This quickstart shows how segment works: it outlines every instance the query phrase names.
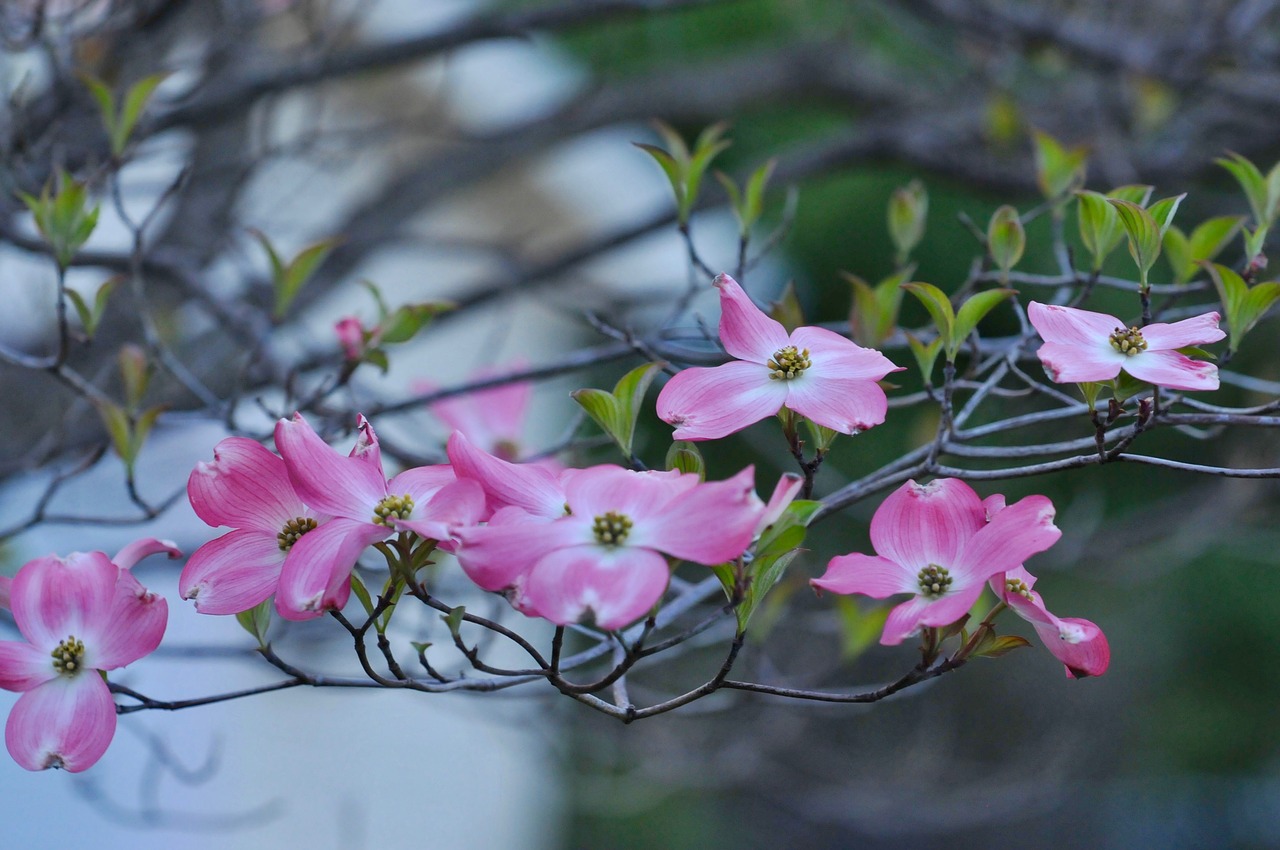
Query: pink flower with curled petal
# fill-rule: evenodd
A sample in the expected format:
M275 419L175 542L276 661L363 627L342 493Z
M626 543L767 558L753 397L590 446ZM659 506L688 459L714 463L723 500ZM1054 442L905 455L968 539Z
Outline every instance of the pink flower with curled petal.
M721 273L713 283L720 291L722 314L719 327L720 342L735 360L716 367L689 367L670 379L657 398L658 417L675 426L674 439L703 440L726 436L774 414L785 407L819 425L849 435L884 422L888 400L877 382L889 373L901 370L878 351L863 348L837 333L816 327L801 327L788 334L782 325L762 312L731 277Z
M881 641L885 645L897 645L923 627L947 626L963 617L978 599L989 577L1017 568L1031 555L1049 548L1062 534L1053 523L1054 507L1044 496L1029 496L989 517L986 505L968 485L959 479L938 479L922 486L910 480L887 498L872 517L870 533L876 556L857 553L832 558L823 577L810 581L814 587L842 594L862 594L879 600L903 592L914 597L892 609L887 619Z
M471 442L490 454L506 461L519 461L523 455L524 429L532 393L532 384L528 381L516 381L441 399L430 404L427 409L454 431L463 433ZM472 375L473 380L496 378L503 373L497 369L484 369ZM415 382L415 390L424 393L439 389L428 381ZM512 363L511 368L521 368L524 363Z
M518 589L517 608L563 625L591 618L603 629L618 629L639 618L658 602L671 578L666 556L712 566L736 558L746 550L756 532L765 505L754 494L750 467L725 482L700 483L696 474L637 472L606 465L562 473L567 513L553 520L511 506L499 510L487 526L460 529L458 558L470 577L487 590Z
M188 477L188 500L199 517L211 527L227 526L234 530L199 547L186 564L178 581L181 598L193 600L199 613L218 615L234 614L255 607L276 592L282 568L295 543L328 519L310 509L295 492L283 459L255 441L241 437L229 437L216 444L213 462L200 462Z
M1141 381L1178 390L1217 390L1219 383L1217 366L1192 359L1178 352L1179 348L1216 342L1226 337L1218 327L1219 313L1212 312L1173 323L1153 323L1141 328L1129 327L1113 316L1067 307L1030 302L1027 316L1046 343L1036 352L1050 378L1059 383L1101 382L1115 379L1122 370Z
M347 316L335 323L335 332L346 359L350 361L358 361L364 356L369 336L361 321L353 316Z
M1107 671L1110 659L1110 649L1105 635L1097 625L1088 620L1077 618L1059 618L1048 611L1040 594L1032 589L1037 579L1021 567L992 577L989 582L993 590L1017 615L1030 622L1047 649L1064 664L1068 677L1079 678L1101 675Z
M299 413L292 418L278 421L274 436L295 492L309 507L334 517L298 539L284 562L276 595L276 609L285 619L313 619L329 609L342 609L350 595L350 574L363 549L398 532L410 531L441 543L441 548L452 549L450 538L456 528L478 522L485 512L485 493L475 481L457 479L448 464L409 469L388 480L383 470L379 444L373 428L363 416L358 418L358 439L349 456L342 455L322 440Z
M167 622L166 600L144 589L127 569L139 558L158 551L177 552L169 543L147 539L121 551L119 566L101 552L73 553L64 559L51 555L26 563L10 584L10 602L14 620L25 641L0 641L0 687L22 693L10 714L5 729L6 746L17 763L30 771L56 767L79 773L97 762L110 744L116 727L116 706L101 672L124 666L152 652L161 642Z

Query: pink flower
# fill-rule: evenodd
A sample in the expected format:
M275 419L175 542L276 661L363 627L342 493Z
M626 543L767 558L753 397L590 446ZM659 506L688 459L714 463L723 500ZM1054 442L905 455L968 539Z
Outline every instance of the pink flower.
M359 319L353 316L346 316L335 324L335 332L347 360L356 361L360 360L364 355L368 339L368 333Z
M1091 621L1077 618L1059 618L1048 611L1039 593L1032 590L1037 579L1023 568L1019 567L990 578L991 588L1017 615L1030 622L1048 650L1065 665L1066 675L1076 678L1101 675L1108 669L1110 658L1109 644L1102 630Z
M410 531L451 548L450 536L457 527L478 522L485 510L484 491L473 481L457 479L448 464L409 469L388 480L383 470L379 444L372 426L361 416L358 421L359 437L349 456L343 456L320 439L299 413L290 420L278 421L274 437L296 494L313 509L334 517L297 540L283 566L276 596L276 610L287 619L310 619L329 609L341 609L349 597L351 572L363 549L398 532Z
M531 515L552 519L563 516L565 511L565 491L559 475L543 465L513 463L491 454L473 444L464 431L458 429L450 436L447 446L448 456L455 474L460 478L475 480L484 489L489 513L508 507L515 507Z
M670 569L665 555L712 566L740 556L751 542L765 507L754 494L750 467L727 481L702 484L695 475L672 472L639 473L604 464L584 470L566 470L560 477L565 496L561 516L552 520L511 506L500 509L488 526L460 529L458 557L466 572L482 587L493 591L518 587L517 608L563 625L592 617L600 628L617 629L639 618L659 601L669 581Z
M1037 353L1049 377L1059 383L1097 382L1113 380L1123 370L1141 381L1178 390L1216 390L1219 385L1217 367L1209 363L1194 360L1178 352L1178 348L1216 342L1226 337L1218 327L1219 313L1213 312L1173 323L1153 323L1142 328L1127 327L1118 319L1106 314L1032 302L1028 308L1028 317L1045 342Z
M724 437L778 412L783 406L818 424L848 435L884 422L888 399L876 382L898 368L878 351L862 348L843 336L818 327L800 327L789 335L781 324L761 312L733 279L722 273L713 282L720 290L722 313L718 332L724 347L735 360L713 368L697 367L682 370L665 385L656 403L659 418L675 426L674 439L701 440Z
M528 381L517 381L442 399L429 405L428 410L454 431L463 433L472 442L490 454L508 462L521 459L524 428L532 392L532 384ZM473 375L472 379L488 379L502 374L497 370L481 370ZM427 381L419 381L414 388L425 393L437 388Z
M160 644L167 622L167 602L143 588L127 569L139 558L158 551L178 552L167 542L146 539L121 551L116 565L103 552L73 553L64 559L51 555L26 563L10 584L13 618L25 641L0 641L0 687L22 693L9 716L5 732L7 746L12 758L29 771L58 767L77 773L95 764L110 744L116 727L116 707L102 672L122 667L152 652Z
M197 548L178 578L181 598L194 600L198 612L217 615L234 614L254 607L275 593L284 564L295 543L326 520L306 506L294 492L284 460L253 440L232 436L219 442L214 451L214 461L199 463L188 478L188 497L197 515L211 527L227 526L234 530Z
M910 480L887 498L873 516L869 534L877 556L856 553L832 558L823 577L811 581L812 586L840 594L861 594L878 599L904 592L914 597L894 608L888 616L881 641L885 645L897 645L921 628L946 626L962 618L978 599L989 577L1019 567L1026 558L1050 547L1061 535L1053 522L1054 508L1044 496L1029 496L993 515L989 521L985 504L969 486L959 479L938 479L922 486Z

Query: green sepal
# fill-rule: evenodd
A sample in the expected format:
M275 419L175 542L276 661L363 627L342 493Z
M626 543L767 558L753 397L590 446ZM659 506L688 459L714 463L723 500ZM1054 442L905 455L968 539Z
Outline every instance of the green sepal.
M968 657L972 658L981 657L993 658L1000 657L1014 650L1032 645L1026 639L1016 635L998 635L991 631L987 631L980 640Z
M1025 231L1016 208L1004 204L994 212L989 222L987 233L987 243L988 251L997 266L1005 276L1019 261L1024 253L1026 242Z
M1130 398L1151 390L1152 385L1134 377L1127 372L1122 370L1117 377L1110 382L1115 400L1121 404Z
M257 640L260 649L264 649L268 646L267 635L271 621L271 613L274 601L269 597L256 606L235 614L236 621L253 637Z
M1090 410L1095 409L1097 401L1102 389L1109 384L1099 382L1079 382L1077 386L1086 404Z
M658 373L665 364L661 361L642 365L630 371L619 380L611 393L598 389L589 388L577 390L570 394L584 410L619 446L626 457L631 457L635 427L646 391Z

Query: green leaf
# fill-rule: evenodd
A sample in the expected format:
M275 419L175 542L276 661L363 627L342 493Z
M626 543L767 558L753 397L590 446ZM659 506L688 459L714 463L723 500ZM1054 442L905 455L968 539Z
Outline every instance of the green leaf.
M864 612L855 598L850 596L833 596L843 636L841 656L844 661L852 661L876 644L882 634L890 609L882 605L873 607Z
M1139 268L1141 280L1145 285L1147 275L1159 254L1161 238L1161 225L1157 224L1149 212L1133 203L1118 199L1109 199L1108 202L1114 206L1123 227L1129 238L1130 252Z
M804 422L810 434L813 448L818 455L825 455L837 438L841 436L841 432L817 424L806 418Z
M1093 257L1092 271L1099 271L1108 255L1118 242L1121 235L1115 209L1107 201L1107 197L1099 193L1091 191L1081 191L1076 194L1078 204L1077 208L1079 228L1083 244Z
M888 206L887 215L888 229L896 250L896 263L900 266L905 265L911 252L920 242L924 234L928 209L928 197L926 189L919 180L913 180L907 186L896 189L891 196Z
M1112 391L1117 402L1122 403L1128 399L1151 390L1151 385L1134 377L1127 372L1122 370L1118 376L1111 381Z
M105 426L116 453L125 462L127 466L131 467L135 459L132 437L132 426L125 410L115 403L109 400L95 400L94 405Z
M1005 205L997 209L990 220L987 232L987 242L989 253L999 269L1005 274L1020 260L1025 249L1026 240L1025 231L1017 211L1013 206Z
M1038 184L1046 199L1053 201L1061 198L1084 182L1087 149L1083 147L1065 149L1058 141L1048 134L1038 130L1033 132L1034 155L1036 167Z
M635 142L635 146L649 154L662 169L670 184L678 209L683 209L685 192L684 179L684 166L665 150L652 144Z
M1151 205L1147 210L1159 230L1160 239L1163 239L1164 234L1171 225L1174 216L1180 204L1186 198L1186 192L1179 195L1163 199Z
M375 605L367 588L357 572L353 571L351 574L351 586L353 594L357 597L365 611L367 616L372 616L375 609Z
M455 305L446 301L402 305L395 309L378 328L376 335L381 344L395 344L409 341L428 325L439 314L453 309Z
M148 387L151 373L149 360L144 350L135 344L126 343L119 349L117 360L125 392L126 407L130 410L137 410Z
M1223 251L1240 229L1243 223L1243 216L1223 216L1208 219L1195 228L1190 238L1190 250L1194 262L1213 260Z
M993 632L987 632L972 653L970 653L970 657L982 657L993 658L1000 657L1019 648L1030 646L1030 642L1023 638L1015 635L997 635Z
M118 156L123 152L139 119L159 84L167 78L167 74L161 73L145 77L135 83L128 91L111 135L112 153Z
M786 570L802 550L794 549L786 552L757 556L749 565L750 580L743 598L735 612L737 618L739 635L744 633L751 617L773 587L781 580Z
M167 409L167 405L157 405L142 412L134 423L131 438L131 453L135 460L142 448L148 435L159 415Z
M656 362L642 365L630 371L619 380L611 394L599 389L579 389L570 394L591 418L610 436L614 439L627 457L631 457L635 426L645 392L665 363Z
M114 138L116 134L116 121L117 113L114 96L110 88L103 82L87 74L81 74L80 78L97 104L108 139L112 141L112 150L115 154L114 143Z
M677 470L683 473L697 474L701 480L705 480L706 472L704 459L696 443L687 441L674 441L668 451L666 456L665 465L667 470Z
M967 299L961 306L955 317L952 342L947 346L948 359L954 361L960 347L984 317L1002 302L1017 294L1015 290L1001 288L976 293Z
M275 283L276 294L274 315L276 319L282 319L305 283L338 243L338 239L325 239L306 247L283 268Z
M272 599L268 598L254 607L235 615L237 622L253 637L257 640L260 648L264 648L268 645L267 636L271 620Z
M440 616L447 626L452 636L456 638L460 638L460 628L466 612L464 605L452 608L447 614Z
M768 315L783 325L788 334L805 324L803 309L796 294L793 280L788 282L776 301L771 304Z
M1180 283L1187 283L1194 274L1196 267L1195 261L1192 257L1192 251L1189 238L1177 227L1173 225L1166 231L1163 242L1163 253L1173 273L1175 282Z
M1228 170L1238 181L1245 193L1254 216L1255 226L1269 226L1274 217L1274 209L1270 202L1268 181L1251 161L1236 152L1228 152L1228 158L1220 158L1214 161Z
M756 556L781 554L797 547L804 541L805 530L821 506L820 502L812 500L794 500L783 512L776 521L764 530L754 548Z
M1280 298L1280 282L1268 282L1259 284L1251 288L1239 308L1236 316L1230 327L1231 338L1235 341L1231 346L1234 351L1239 342Z
M927 344L923 343L914 335L907 331L906 335L909 346L921 371L925 386L932 386L932 375L937 357L942 348L944 338L940 335Z
M1260 226L1252 231L1248 230L1247 228L1243 230L1246 246L1246 254L1248 259L1251 260L1261 255L1269 230L1269 226Z
M754 170L748 179L741 206L740 222L745 234L759 219L763 212L764 196L768 183L777 165L777 159L770 159Z
M913 294L927 309L939 333L939 337L949 346L954 336L955 315L954 310L946 294L931 284L920 282L901 284L901 288Z
M884 279L873 287L857 276L847 272L840 273L852 287L853 301L850 317L851 332L854 340L865 347L877 348L892 335L898 323L903 292L901 284L910 278L915 269L915 265L909 265L896 273Z

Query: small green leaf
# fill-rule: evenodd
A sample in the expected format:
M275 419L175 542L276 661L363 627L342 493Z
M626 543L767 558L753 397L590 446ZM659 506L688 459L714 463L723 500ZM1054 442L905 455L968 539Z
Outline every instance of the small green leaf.
M774 523L764 530L755 546L755 553L757 557L764 555L778 555L798 547L804 540L805 530L822 503L811 500L795 500L788 506Z
M134 423L131 438L131 454L136 459L159 415L167 409L167 405L157 405L142 412Z
M395 309L378 328L375 335L381 344L395 344L409 341L427 326L439 314L453 309L454 305L446 301L402 305Z
M806 418L805 425L810 434L814 451L819 455L825 455L837 438L841 436L841 432L817 424Z
M1195 273L1196 263L1192 256L1190 240L1177 226L1172 226L1166 231L1163 242L1163 253L1173 273L1175 282L1180 283L1187 283Z
M1240 306L1236 317L1230 328L1232 339L1236 341L1232 346L1233 351L1238 345L1238 341L1242 339L1280 298L1280 283L1276 282L1259 283L1251 288Z
M1152 204L1147 210L1159 230L1160 239L1163 239L1164 234L1171 225L1174 216L1181 203L1186 198L1186 192L1176 196L1166 198Z
M359 576L357 572L353 571L351 575L351 586L353 594L357 597L365 611L367 616L372 616L375 610L375 606L368 590L363 581Z
M1055 139L1043 131L1033 131L1034 150L1038 185L1047 200L1054 201L1063 197L1084 182L1087 149L1083 147L1066 149Z
M137 410L148 387L151 373L149 360L144 350L135 344L126 343L119 349L117 360L125 392L126 407L130 410Z
M1274 210L1270 203L1268 181L1251 161L1236 152L1228 152L1228 158L1220 158L1215 161L1235 176L1245 193L1254 216L1255 226L1269 226L1274 217Z
M1000 657L1019 648L1030 646L1030 642L1023 638L1015 635L997 635L993 632L987 632L972 653L970 653L970 657L982 657L993 658Z
M1109 203L1113 205L1128 237L1130 251L1139 269L1141 282L1145 285L1147 275L1159 254L1161 239L1161 225L1157 224L1149 212L1133 203L1118 199L1109 199Z
M610 436L616 441L627 458L631 456L635 428L644 395L657 374L665 364L660 362L641 365L627 373L616 385L612 393L597 389L579 389L570 394L591 418Z
M873 287L855 275L845 272L840 273L851 286L853 295L853 302L850 315L850 323L853 339L861 345L871 348L877 348L892 335L898 323L903 292L901 284L910 278L915 269L915 265L908 265L896 273L884 279Z
M928 197L926 189L919 180L913 180L907 186L896 189L891 196L887 212L887 222L890 235L896 250L896 264L901 267L907 263L910 254L922 239L926 224L928 208Z
M988 249L993 260L1004 275L1020 260L1025 249L1026 238L1024 229L1017 211L1013 206L1005 205L997 209L990 220L987 232Z
M1092 271L1100 270L1107 256L1118 242L1120 232L1115 209L1107 201L1107 197L1099 193L1090 191L1081 191L1076 194L1078 205L1077 209L1079 228L1083 244L1093 257Z
M701 480L705 480L706 471L705 466L705 461L696 443L687 441L674 441L668 451L666 457L665 465L667 470L677 470L683 473L697 474Z
M923 380L926 386L932 386L932 375L938 355L942 349L943 339L941 334L926 345L913 334L907 331L906 336L910 348L922 373Z
M125 462L127 466L131 467L135 459L132 437L132 426L125 410L113 402L105 399L95 401L94 405L102 420L111 439L115 452Z
M947 346L948 357L953 363L959 349L981 320L1002 302L1017 294L1015 290L1001 288L975 293L962 304L955 317L952 342Z
M757 556L749 565L750 580L742 601L736 609L739 635L744 633L751 617L773 587L780 581L786 570L802 550L794 549L783 553L772 553L762 556Z
M276 319L282 319L305 283L338 243L338 239L325 239L306 247L284 267L275 283L276 294L274 315Z
M238 623L253 637L257 640L260 648L264 648L268 645L267 636L271 620L272 599L268 598L254 607L238 613L234 616Z
M135 83L128 91L111 134L112 153L118 156L123 152L137 123L157 87L167 78L167 74L161 73L145 77Z
M1111 383L1112 391L1116 401L1122 404L1128 399L1147 392L1151 389L1151 385L1134 377L1127 372L1122 370L1118 376Z
M913 294L927 309L939 333L939 338L949 344L954 336L955 315L954 310L947 296L937 287L927 283L919 282L901 284L901 288Z
M460 628L464 618L466 611L464 606L453 607L447 614L440 616L449 629L450 633L456 638L460 638Z

